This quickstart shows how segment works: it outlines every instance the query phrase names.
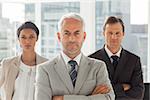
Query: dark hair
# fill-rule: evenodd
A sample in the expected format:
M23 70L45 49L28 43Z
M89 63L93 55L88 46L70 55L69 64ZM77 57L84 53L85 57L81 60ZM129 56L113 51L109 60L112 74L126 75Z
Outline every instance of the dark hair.
M37 36L38 39L39 34L39 30L37 26L32 22L31 21L27 21L21 25L17 30L17 35L19 39L20 33L23 29L30 29L34 30Z
M111 24L120 23L122 26L123 33L125 30L124 24L122 20L122 19L119 18L114 16L111 16L107 18L105 22L103 28L103 30L104 32L107 24Z

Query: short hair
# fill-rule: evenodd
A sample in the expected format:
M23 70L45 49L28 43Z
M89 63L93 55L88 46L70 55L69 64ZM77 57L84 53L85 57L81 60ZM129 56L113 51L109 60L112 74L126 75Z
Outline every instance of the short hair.
M37 26L32 22L31 21L27 21L23 23L17 30L17 35L19 39L20 33L23 29L33 29L31 30L35 31L36 34L38 39L39 34L39 30Z
M104 32L107 24L111 24L120 23L122 27L122 31L124 32L125 31L125 27L123 22L122 19L119 18L114 16L111 16L107 18L105 22L103 28L103 30Z
M58 31L61 31L62 25L65 19L70 18L75 19L81 22L83 26L83 31L85 27L85 23L82 17L77 13L69 13L64 15L63 15L59 21L58 24Z

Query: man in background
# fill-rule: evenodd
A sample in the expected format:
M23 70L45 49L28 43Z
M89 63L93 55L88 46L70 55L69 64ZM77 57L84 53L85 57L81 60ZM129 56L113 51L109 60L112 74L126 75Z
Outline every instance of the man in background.
M105 40L105 44L103 48L90 55L89 57L101 60L103 60L106 64L110 79L116 96L116 100L143 100L144 85L143 84L143 78L141 66L140 58L136 55L124 49L121 45L123 38L125 34L125 30L123 21L119 18L112 16L110 16L106 21L103 28L103 33Z

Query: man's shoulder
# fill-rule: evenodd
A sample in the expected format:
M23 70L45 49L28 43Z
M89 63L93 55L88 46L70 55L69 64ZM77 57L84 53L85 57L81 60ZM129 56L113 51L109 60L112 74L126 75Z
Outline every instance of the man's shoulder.
M105 64L104 61L97 59L89 57L87 57L88 61L93 64Z
M39 64L38 67L41 67L45 69L46 67L46 69L49 68L53 67L56 63L57 62L58 62L59 57L57 57L59 56L55 57L46 61L46 62Z
M139 59L140 57L137 55L133 53L132 52L125 49L123 49L123 51L128 57L133 58Z
M43 56L42 56L38 54L35 55L39 58L37 59L39 59L43 61L48 61L48 59Z
M57 57L56 57L52 59L49 59L45 62L39 65L42 66L54 64L55 60L56 62Z
M104 54L104 48L103 48L101 49L100 49L89 55L89 57L94 58L100 56L103 52Z

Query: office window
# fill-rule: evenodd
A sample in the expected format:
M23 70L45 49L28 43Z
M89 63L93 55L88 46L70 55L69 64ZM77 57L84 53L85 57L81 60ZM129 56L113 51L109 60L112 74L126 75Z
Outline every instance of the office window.
M55 53L58 53L60 50L60 46L58 42L56 36L58 19L59 21L60 17L66 13L72 12L76 12L79 13L80 11L80 3L78 2L30 2L21 2L17 1L11 2L4 2L0 3L0 43L0 59L7 58L5 57L13 56L17 54L21 51L21 49L18 44L17 41L16 31L19 26L20 25L25 21L33 21L38 27L40 31L40 35L38 47L37 49L41 49L39 53L44 56L48 58L50 58L56 55ZM9 45L4 45L7 43ZM43 51L45 52L40 52Z
M104 38L102 32L102 30L105 18L112 15L113 16L117 16L122 18L125 24L125 37L123 41L123 48L124 48L139 56L140 56L142 64L143 73L145 82L150 81L150 79L148 79L148 67L150 67L150 66L148 66L148 44L148 26L150 23L148 24L148 0L138 0L140 1L134 0L96 0L96 40L96 50L103 47L104 42ZM138 12L142 10L142 14ZM139 7L140 5L140 9ZM142 5L144 6L141 6ZM143 13L144 12L146 13Z
M1 0L0 3L0 62L4 58L16 55L21 51L20 47L17 40L16 31L19 25L23 22L29 20L34 22L38 27L40 31L40 34L36 49L39 54L48 58L52 58L52 57L56 56L61 49L56 36L57 28L57 23L61 16L67 13L71 12L75 12L80 13L85 20L86 25L85 28L87 35L85 42L83 46L82 50L85 55L88 55L93 52L103 47L104 42L104 38L102 34L102 29L104 21L107 16L113 15L121 17L125 23L125 37L123 43L123 47L140 56L142 63L142 67L144 74L144 82L150 82L150 63L148 62L150 59L150 23L148 19L150 16L148 9L150 5L149 0L92 0L71 0L69 3L65 0L58 0L61 2L55 2L52 0L40 0L37 2L34 0L30 0L30 2L26 0L17 0L9 1ZM144 5L145 9L140 5ZM143 11L140 14L139 11Z

